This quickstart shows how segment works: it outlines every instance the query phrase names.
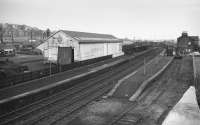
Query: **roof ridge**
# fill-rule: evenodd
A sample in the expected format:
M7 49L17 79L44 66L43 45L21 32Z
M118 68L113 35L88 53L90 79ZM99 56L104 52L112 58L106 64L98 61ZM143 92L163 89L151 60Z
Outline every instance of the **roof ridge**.
M112 35L110 34L99 33L89 32L84 32L80 31L68 30L60 30L62 31L73 32L84 33L95 34L108 35Z
M96 33L86 32L76 31L64 30L60 30L67 34L73 37L89 37L93 38L91 37L95 38L99 37L100 38L115 38L116 40L116 37L110 34L106 34Z

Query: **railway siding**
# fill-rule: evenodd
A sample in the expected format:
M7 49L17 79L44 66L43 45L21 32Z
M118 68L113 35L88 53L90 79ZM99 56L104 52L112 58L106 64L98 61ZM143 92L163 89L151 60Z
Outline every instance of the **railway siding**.
M177 59L173 60L173 62L160 76L160 77L155 80L156 81L151 82L149 87L144 90L144 91L137 101L138 104L129 112L137 114L139 114L142 116L142 120L136 125L147 125L145 124L152 125L161 125L168 113L172 108L179 100L183 95L185 92L189 87L189 86L193 84L193 78L192 61L191 57L183 57L181 60ZM190 107L187 113L190 109L191 109Z
M111 63L107 66L105 68L104 64L102 68L101 65L98 70L94 70L88 71L86 72L64 80L56 82L53 84L48 85L31 91L27 92L14 96L0 100L0 111L2 112L6 112L11 111L9 110L13 108L13 106L19 106L23 103L26 104L29 102L33 102L33 99L38 99L38 97L46 96L53 93L58 92L58 91L68 87L71 86L76 83L83 81L85 79L91 78L100 73L106 72L106 71L110 70L110 69L120 65L126 61L127 60L119 60L118 63ZM13 105L16 104L18 105Z
M85 81L81 81L81 85L77 84L71 88L75 88L73 89L69 88L57 94L53 95L53 97L49 97L38 101L34 104L15 112L11 112L13 113L4 117L1 117L0 123L7 124L7 123L14 124L40 124L38 123L45 124L65 124L69 122L74 118L76 117L76 113L80 112L81 107L85 105L81 102L88 103L93 101L97 99L87 99L85 98L91 97L93 98L98 92L102 93L101 97L107 93L113 86L116 82L116 81L135 70L139 68L138 67L142 66L142 61L145 56L148 62L153 58L160 53L162 49L155 49L154 51L150 51L146 52L141 56L137 56L137 58L128 58L128 63L125 63L115 68L113 68L107 72L101 74L91 78ZM93 92L89 95L85 95L85 97L80 99L80 95L84 92L90 93L89 90ZM95 89L91 86L100 86L98 85L103 85L104 87L100 90L94 90ZM70 102L75 99L77 101L72 104L70 103L71 107L67 105L69 104L65 102ZM100 68L95 68L92 70L88 70L90 71L94 71ZM105 86L103 84L109 84L109 86ZM113 66L117 63L112 63ZM106 66L107 65L103 65L102 68ZM75 90L72 93L71 90ZM73 110L72 109L71 111L72 107L74 107ZM106 92L102 91L106 90ZM83 85L85 86L80 86ZM91 87L86 87L89 86ZM94 93L93 90L95 91ZM85 102L88 101L90 102ZM78 107L76 106L79 105Z
M154 80L162 74L168 66L172 63L173 59L174 58L169 58L169 60L167 60L167 62L162 68L149 78L142 83L142 85L140 85L140 86L137 90L129 99L131 101L135 101L136 99L148 85L148 84Z
M77 70L77 72L73 72L67 76L65 75L61 75L57 74L52 78L48 78L40 79L38 82L37 80L33 81L37 84L31 84L29 85L25 83L15 87L11 88L12 93L9 93L9 91L4 92L0 90L0 93L2 93L0 97L1 98L0 103L0 110L1 114L4 114L14 110L28 104L41 99L68 88L73 85L73 84L82 82L87 79L94 77L97 75L104 73L107 71L111 70L111 69L123 64L124 63L128 62L138 56L140 56L143 54L155 51L157 49L151 49L129 58L127 58L119 59L112 62L108 62L107 61L108 65L104 65L105 63L99 66L95 66L99 68L95 68L94 67L87 66L91 68L85 68L85 70ZM42 83L46 84L46 86L41 87ZM22 92L19 94L15 94L13 93L16 92ZM7 96L11 94L13 94L15 95L13 96ZM62 78L64 80L58 80ZM28 92L23 92L23 91L27 91ZM71 77L71 78L68 77L72 76ZM66 73L61 73L64 74Z
M118 81L122 83L118 86L118 88L113 93L112 97L129 98L133 101L143 90L148 83L149 82L151 81L158 75L167 68L167 67L173 59L173 57L160 56L160 55L148 63L143 67L139 68L136 73L133 73L133 75L128 77L128 78L123 81ZM145 81L146 80L148 81Z
M114 96L114 95L109 98L100 100L101 101L94 102L89 105L82 111L81 111L79 116L72 120L69 124L77 124L84 125L88 124L103 125L108 125L115 124L115 121L117 121L125 114L130 121L128 121L129 124L131 124L139 122L141 118L130 115L129 116L125 113L131 110L136 104L137 106L137 102L133 101L133 102L128 100L126 96L122 92L122 96ZM163 67L167 67L171 62L173 59L173 57L166 57L158 56L147 64L149 69L147 70L149 71L145 72L152 75L148 75L148 77L145 77L146 78L141 80L143 80L150 77L151 76L156 72L160 71ZM140 69L136 72L130 73L133 75L127 75L127 77L125 76L123 80L119 80L124 84L131 79L132 80L133 78L137 78L139 74L136 73L140 73L141 77L144 77L143 71L143 68L138 68ZM151 69L156 69L155 71L149 70ZM124 122L128 122L126 121L128 120L124 119ZM121 85L116 85L119 87L121 87ZM134 89L132 89L133 92L131 93L134 93ZM130 119L129 117L131 117L131 121ZM160 68L155 68L158 67Z

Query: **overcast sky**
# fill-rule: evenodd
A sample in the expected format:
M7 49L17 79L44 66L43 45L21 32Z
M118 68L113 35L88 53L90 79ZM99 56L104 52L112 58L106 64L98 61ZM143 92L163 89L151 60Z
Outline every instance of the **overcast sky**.
M130 38L143 39L176 39L177 36L181 34L182 31L187 31L191 35L200 35L200 0L0 0L0 22L5 23L24 24L37 27L43 29L49 28L52 30L57 30L61 29L70 30L101 33L112 34L118 37L122 38L126 37Z

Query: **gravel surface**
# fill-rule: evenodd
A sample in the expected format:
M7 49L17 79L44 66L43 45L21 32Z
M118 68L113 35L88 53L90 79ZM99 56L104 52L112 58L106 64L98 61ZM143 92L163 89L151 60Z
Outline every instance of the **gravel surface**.
M158 56L145 66L145 70L144 72L144 67L141 67L134 75L123 81L120 85L116 90L113 95L113 97L117 97L130 98L142 83L146 80L152 76L157 72L162 69L164 65L166 65L169 60L170 62L171 57L162 56Z
M107 125L105 124L109 122L110 118L111 119L116 115L121 113L125 107L126 107L131 103L129 103L125 101L124 102L116 99L103 99L103 100L96 102L94 102L87 106L84 110L79 113L79 116L69 123L71 125Z

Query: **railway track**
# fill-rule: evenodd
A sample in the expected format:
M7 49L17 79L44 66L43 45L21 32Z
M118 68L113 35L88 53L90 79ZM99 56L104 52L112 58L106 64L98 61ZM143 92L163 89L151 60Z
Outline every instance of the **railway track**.
M143 104L144 101L150 105L156 100L164 93L163 89L164 84L167 84L167 80L164 81L157 81L152 83L148 85L149 87L149 88L145 90L141 96L135 101L134 100L133 104L128 107L119 115L111 121L109 125L129 125L133 124L135 125L139 123L142 118L142 116L140 115L134 115L138 113L130 112L136 108L134 107L139 107L137 106ZM176 65L179 63L177 63L172 67L176 70L180 68L180 65ZM148 98L148 97L152 97L151 98L149 101ZM145 99L148 100L148 101L145 101ZM173 71L173 75L175 75L174 73ZM169 67L168 69L165 70L169 70ZM170 78L169 76L166 77ZM175 71L176 73L178 72L176 71ZM160 87L162 86L163 88ZM160 90L157 89L159 88ZM174 63L173 61L172 63ZM156 94L155 92L156 90Z
M153 125L162 124L162 122L166 116L167 114L176 103L181 97L182 95L187 89L191 83L185 83L192 79L192 75L189 76L181 80L181 76L187 71L183 71L182 60L173 60L172 64L166 69L162 75L153 82L151 82L148 86L135 102L126 109L117 117L111 121L109 125L133 125L131 124L138 125L142 125L146 124ZM156 106L158 106L158 110L160 108L159 105L164 107L160 113L156 114L156 115L152 113L151 114L147 113L152 111L151 107Z
M125 64L122 64L119 68L113 69L113 70L94 78L86 81L75 86L71 88L56 94L50 97L40 100L39 101L27 106L20 109L16 111L6 115L0 118L0 124L45 124L43 123L52 124L57 124L63 121L67 122L66 121L66 117L68 117L75 112L80 109L87 104L96 99L100 97L110 90L114 84L114 82L124 75L142 65L142 57L137 57L134 61L130 62L129 65ZM143 55L148 57L148 60L152 59L158 52L158 50L152 52L145 55L146 54ZM130 65L134 66L130 69Z

